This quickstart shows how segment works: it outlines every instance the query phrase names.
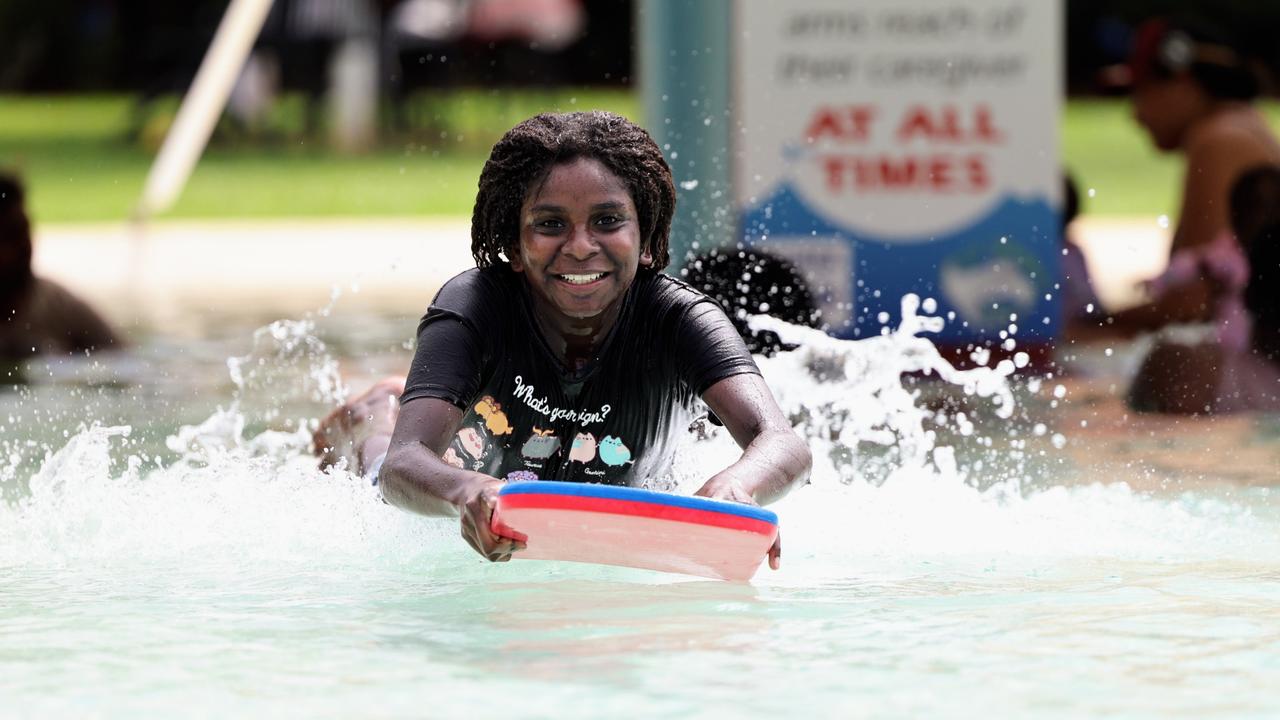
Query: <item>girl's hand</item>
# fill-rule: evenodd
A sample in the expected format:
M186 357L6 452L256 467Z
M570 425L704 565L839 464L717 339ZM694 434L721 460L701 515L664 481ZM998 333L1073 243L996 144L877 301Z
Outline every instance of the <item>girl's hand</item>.
M512 553L525 548L525 542L497 535L491 528L492 516L498 493L504 482L495 478L487 478L473 486L460 508L460 523L462 536L477 553L493 562L505 562L510 560Z
M722 473L711 478L694 494L698 496L755 506L759 506L754 497L735 480ZM781 536L780 531L768 552L769 567L775 571L780 568L781 548Z

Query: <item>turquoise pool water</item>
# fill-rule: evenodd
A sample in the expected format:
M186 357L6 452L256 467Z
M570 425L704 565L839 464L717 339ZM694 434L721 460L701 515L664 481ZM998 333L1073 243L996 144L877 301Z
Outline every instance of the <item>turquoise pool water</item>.
M532 562L485 564L458 538L456 523L401 514L345 472L320 473L306 451L307 426L344 390L406 363L405 321L331 318L176 342L153 337L129 358L29 368L30 385L0 394L0 715L8 717L267 716L344 717L849 717L1169 717L1275 717L1280 705L1280 492L1280 421L1265 416L1176 422L1125 417L1104 380L1083 386L1053 378L1009 384L996 372L901 385L902 368L933 366L928 347L903 335L854 344L810 340L799 352L764 362L764 370L819 458L812 483L776 505L784 538L783 568L738 585L621 569ZM668 486L684 490L732 456L729 440L718 437L683 447Z

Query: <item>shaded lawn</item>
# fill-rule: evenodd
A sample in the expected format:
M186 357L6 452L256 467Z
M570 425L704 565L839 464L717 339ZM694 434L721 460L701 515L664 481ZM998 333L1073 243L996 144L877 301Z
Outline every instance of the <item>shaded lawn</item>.
M294 216L470 215L478 175L492 143L514 123L539 111L603 107L634 117L637 106L630 93L557 91L542 93L465 93L422 99L419 126L367 154L347 157L325 149L323 139L301 134L301 99L288 98L256 142L222 122L179 201L166 217L203 218ZM139 132L130 134L132 103L126 96L74 96L28 97L0 96L0 167L17 168L25 178L37 222L119 220L128 216L140 193L175 99L151 109Z
M1180 179L1181 166L1178 157L1158 153L1142 129L1132 120L1128 103L1122 99L1071 100L1066 106L1061 129L1061 155L1063 167L1075 180L1081 197L1081 213L1089 215L1154 216L1176 213L1176 194Z
M412 109L415 130L398 134L369 155L342 156L325 149L322 138L307 138L301 133L302 101L296 97L285 98L273 113L261 138L253 141L224 122L169 218L206 218L291 216L470 215L478 174L490 146L510 125L536 112L600 107L638 118L638 99L629 92L559 90L523 92L476 91L422 96ZM173 98L151 107L130 140L133 104L127 96L0 96L0 166L17 167L26 179L37 222L117 220L127 217L139 195L166 121L177 104ZM1124 100L1086 99L1067 102L1062 125L1062 157L1080 187L1084 212L1091 215L1150 216L1175 213L1179 159L1157 154L1131 119ZM1280 126L1280 106L1270 102L1266 108L1275 125Z

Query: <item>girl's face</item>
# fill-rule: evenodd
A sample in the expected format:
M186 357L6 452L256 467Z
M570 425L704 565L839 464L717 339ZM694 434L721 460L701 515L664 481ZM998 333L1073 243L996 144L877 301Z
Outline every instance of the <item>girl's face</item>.
M651 254L641 248L640 227L635 204L625 184L599 161L587 157L553 166L543 181L531 189L522 206L519 249L510 262L513 269L525 275L539 308L563 319L594 319L617 305L636 277L639 266L652 264Z

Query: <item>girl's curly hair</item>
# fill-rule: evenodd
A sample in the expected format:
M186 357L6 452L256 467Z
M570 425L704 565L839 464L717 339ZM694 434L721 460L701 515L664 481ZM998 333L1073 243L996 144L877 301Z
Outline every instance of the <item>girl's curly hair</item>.
M520 237L520 211L529 191L557 165L581 158L597 159L627 186L638 213L642 249L654 258L650 270L659 271L669 263L669 234L676 198L672 173L656 143L644 129L617 114L601 111L556 114L539 114L513 127L495 144L480 176L472 220L472 253L479 268L489 267L515 255Z

